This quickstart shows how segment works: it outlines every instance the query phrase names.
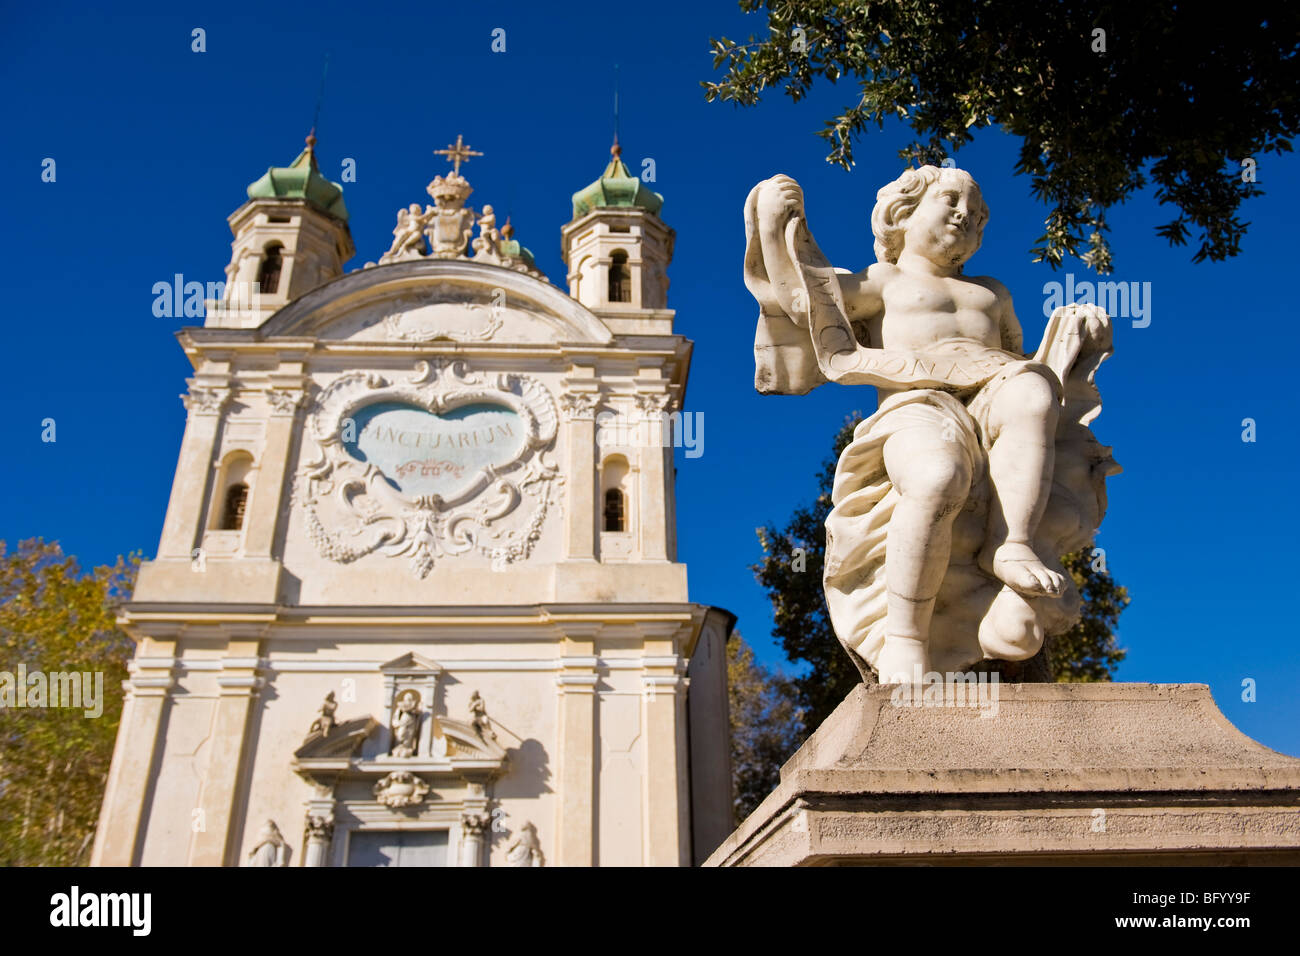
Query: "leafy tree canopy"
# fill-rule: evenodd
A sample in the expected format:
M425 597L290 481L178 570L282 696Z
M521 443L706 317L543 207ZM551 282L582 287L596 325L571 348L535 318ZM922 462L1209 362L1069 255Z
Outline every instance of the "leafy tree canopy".
M122 710L121 682L128 676L126 666L134 645L115 625L115 608L130 588L138 561L136 554L85 575L73 557L65 556L57 544L34 539L21 542L11 553L0 540L0 670L16 677L21 663L27 674L65 672L102 674L101 714L90 718L82 708L0 706L0 866L77 865L87 862Z
M1261 155L1290 151L1300 117L1300 4L1265 2L1230 12L1216 5L1127 3L1083 0L1014 4L1004 0L856 2L825 0L739 0L745 12L765 10L770 35L741 44L725 38L711 40L715 69L727 69L721 82L703 82L707 97L753 106L771 89L780 88L795 101L803 100L818 78L854 86L847 105L818 132L832 147L827 160L850 168L855 138L894 115L910 125L916 139L900 152L905 162L937 164L971 140L975 130L995 125L1022 140L1015 172L1031 176L1033 194L1051 210L1032 253L1056 268L1066 255L1078 256L1102 274L1112 270L1105 211L1154 182L1156 199L1176 212L1156 233L1180 246L1196 231L1195 262L1235 257L1248 225L1237 216L1243 200L1261 193L1252 175Z
M794 752L805 737L803 712L796 702L798 694L788 678L757 663L752 650L737 631L727 644L729 708L732 749L733 819L738 826L778 784L780 767Z

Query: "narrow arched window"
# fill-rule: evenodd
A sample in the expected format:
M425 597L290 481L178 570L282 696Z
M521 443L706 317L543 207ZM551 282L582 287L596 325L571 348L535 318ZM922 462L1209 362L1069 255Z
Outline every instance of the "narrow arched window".
M605 491L603 516L604 532L623 532L625 528L625 518L624 499L622 491L617 488L612 488Z
M281 274L282 266L281 245L270 245L266 249L259 273L259 293L268 295L276 293Z
M247 484L240 482L231 485L226 492L220 527L220 530L241 530L244 518L249 490Z
M608 301L613 302L631 302L631 273L626 252L622 250L616 250L612 255L608 280Z

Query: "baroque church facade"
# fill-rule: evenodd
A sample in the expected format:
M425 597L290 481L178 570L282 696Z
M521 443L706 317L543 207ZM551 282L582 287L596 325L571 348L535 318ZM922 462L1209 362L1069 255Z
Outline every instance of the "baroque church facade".
M291 165L268 169L228 221L235 238L223 298L208 302L204 325L177 333L195 372L183 397L188 417L156 559L144 563L120 621L137 645L92 857L96 865L358 866L373 865L691 865L704 859L732 829L725 650L734 617L688 598L686 567L676 557L672 438L686 390L692 343L676 331L666 295L674 235L659 216L663 200L626 169L616 148L603 176L573 196L573 219L561 230L568 291L553 286L490 206L470 208L463 140L443 151L453 167L428 185L432 203L401 210L390 249L375 262L344 272L354 250L341 186L320 174L313 136Z

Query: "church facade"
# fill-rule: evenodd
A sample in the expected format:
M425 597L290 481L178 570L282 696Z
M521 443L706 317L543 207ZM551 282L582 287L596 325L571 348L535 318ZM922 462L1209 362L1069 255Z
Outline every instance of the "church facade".
M185 432L156 559L144 563L120 623L138 643L91 861L96 865L672 865L704 860L732 829L725 650L734 617L688 598L686 567L676 559L673 442L679 435L692 343L676 332L666 293L674 236L659 215L663 199L627 170L616 147L602 177L573 196L573 219L561 230L568 291L553 286L489 205L474 211L461 164L475 154L459 139L444 152L453 167L427 186L432 203L401 210L390 249L375 262L345 273L354 249L341 187L320 174L312 137L292 164L267 170L229 221L235 240L222 298L208 302L204 325L177 333L191 363Z

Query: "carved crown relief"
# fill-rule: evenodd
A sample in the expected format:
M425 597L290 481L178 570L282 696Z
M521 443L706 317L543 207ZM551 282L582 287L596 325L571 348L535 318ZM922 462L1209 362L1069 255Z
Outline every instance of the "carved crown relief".
M490 559L495 570L528 558L540 537L547 514L558 506L561 478L552 457L559 422L552 394L537 379L517 373L474 373L461 361L417 362L416 374L395 382L375 372L345 373L322 391L308 410L308 435L319 448L319 456L298 470L294 499L305 512L309 537L322 557L345 564L371 553L408 557L412 574L422 578L443 558L477 552Z

